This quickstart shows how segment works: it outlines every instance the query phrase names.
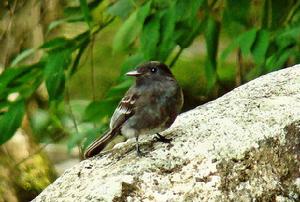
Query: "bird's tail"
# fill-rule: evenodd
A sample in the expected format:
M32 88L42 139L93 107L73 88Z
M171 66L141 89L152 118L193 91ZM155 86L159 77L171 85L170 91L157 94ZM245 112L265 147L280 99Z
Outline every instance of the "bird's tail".
M97 139L90 145L89 145L84 154L84 158L86 159L91 157L94 156L102 151L108 143L112 140L116 133L116 131L112 130L110 130L102 136Z

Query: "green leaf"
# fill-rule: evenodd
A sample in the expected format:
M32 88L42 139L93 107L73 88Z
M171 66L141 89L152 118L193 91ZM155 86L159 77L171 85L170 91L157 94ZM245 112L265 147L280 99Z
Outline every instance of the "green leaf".
M292 13L291 17L290 22L291 23L296 25L297 23L299 26L300 22L300 3L298 0L298 4L294 5L294 6L291 10L291 15Z
M206 28L205 33L205 38L206 44L207 56L205 64L205 71L207 82L207 89L210 90L214 85L216 81L217 56L219 39L220 29L220 23L213 18L214 17L209 17L208 19Z
M258 77L263 74L263 69L265 68L265 64L263 64L255 66L249 70L246 74L243 79L245 81L249 81L254 79Z
M209 60L214 61L212 60L216 61L216 57L217 55L219 38L220 30L220 23L211 17L209 19L208 17L207 26L205 32L205 36L207 53Z
M299 25L294 25L296 26L286 28L278 33L277 34L275 38L275 41L277 45L278 45L280 49L283 49L298 41L299 44L300 40L299 41L300 34L300 29Z
M84 44L90 42L90 32L88 31L84 32L83 33L78 35L71 40L70 41L72 45L72 46L69 47L73 49L79 48Z
M129 14L133 8L133 4L132 0L119 0L107 9L107 12L112 15L114 16L118 16L122 18L123 19L125 19Z
M40 109L38 109L32 113L30 119L30 123L32 128L35 133L41 133L46 130L46 129L49 125L50 121L50 116L48 111Z
M188 3L184 0L178 0L176 3L175 7L176 11L176 23L174 35L175 42L182 48L186 48L191 45L191 44L197 35L202 31L204 31L206 24L207 17L200 18L197 14L198 14L201 7L207 1L201 0L189 1Z
M1 110L2 109L10 107L9 106L9 101L8 103L7 99L0 99L0 101L0 118L2 114L4 114L3 110Z
M69 137L68 138L67 146L68 150L68 152L72 151L70 150L77 146L82 144L82 141L88 133L89 136L91 134L90 130L89 132L87 131L84 131L80 132L71 132ZM96 131L93 132L96 134ZM94 128L93 130L95 130Z
M16 66L17 64L25 59L34 53L35 53L36 49L34 48L29 48L31 49L27 49L23 51L19 54L17 56L11 63L11 66Z
M62 95L64 91L65 80L65 76L64 69L69 65L71 58L71 51L68 49L59 52L58 51L52 52L49 54L46 66L44 70L44 74L46 81L46 85L48 92L50 100L58 100L62 98Z
M90 14L90 11L86 0L79 0L80 2L80 4L81 10L84 16L84 18L89 27L91 28L92 18Z
M9 68L5 70L1 75L0 73L0 99L6 99L6 98L9 93L16 92L20 92L24 90L24 88L29 88L33 86L31 86L35 81L36 77L31 77L32 74L33 76L33 72L37 72L37 73L41 71L41 67L43 66L43 61L38 63L26 66L14 67ZM30 84L25 82L30 81Z
M263 28L267 28L271 27L269 26L271 18L270 15L270 11L271 9L269 5L270 5L271 1L272 0L265 0L263 3L262 14L261 21L261 25Z
M289 47L296 46L297 44L297 43L296 39L295 39L291 37L287 37L283 38L284 37L280 38L280 40L278 39L277 38L275 42L279 50L280 49L284 49Z
M116 34L113 44L113 51L116 52L125 50L132 44L139 34L141 32L144 22L150 11L151 5L151 1L148 1L147 3L138 9L129 16L129 17L123 24Z
M145 61L144 55L142 53L139 53L135 54L127 58L121 67L121 75L123 75L129 71L135 68L141 63Z
M243 33L234 40L233 41L222 53L221 56L221 61L224 61L232 51L240 47L242 52L243 56L247 56L251 51L251 48L255 40L257 31L256 28L254 28L250 30Z
M262 64L265 60L266 55L269 45L269 32L265 30L260 30L257 34L256 40L255 41L253 45L252 52L253 57L256 64Z
M141 37L141 48L143 53L146 60L153 60L156 58L157 50L157 46L159 41L160 31L160 16L158 15L154 15L146 21L145 25L144 25Z
M50 22L49 26L48 24L47 32L45 33L49 34L52 30L66 22L68 21L65 19L58 19L60 20L57 20Z
M267 28L272 30L276 30L286 24L287 20L290 16L291 12L297 7L298 1L292 0L288 0L284 1L280 0L265 0L264 3L262 13L262 27Z
M204 31L207 23L207 19L203 19L202 22L195 18L194 22L192 23L193 25L194 26L190 27L186 25L181 23L177 23L176 25L176 29L174 37L177 44L182 48L186 48L190 46L194 40L200 33Z
M119 97L111 97L113 98L109 98L99 101L94 101L89 104L85 111L84 120L95 121L100 121L101 119L110 117L113 113L120 99Z
M255 41L257 30L255 29L253 29L249 31L244 33L240 39L239 45L241 49L241 51L244 57L250 54L251 52L251 48L253 45L253 44Z
M86 150L87 146L89 146L94 140L95 142L95 139L99 138L99 136L104 134L104 133L107 129L108 128L107 124L100 124L100 126L96 128L88 129L85 131L84 130L85 140L83 146ZM72 146L71 144L73 143L70 143L70 146ZM73 145L76 146L78 145Z
M245 0L240 0L238 4L237 3L235 0L226 0L226 8L224 12L229 15L231 19L236 21L242 24L246 24L247 20L249 17L250 8L251 4L251 1Z
M93 1L87 0L89 1L83 0L84 1L79 0L80 4L81 5L77 6L72 3L71 2L70 6L65 6L64 4L64 17L63 21L68 22L82 22L84 21L88 23L86 24L92 23L94 19L93 18L93 12L96 10L97 13L97 8L100 7L103 0L91 0ZM87 6L87 2L89 2L88 4ZM68 3L67 3L68 5L70 4Z
M265 69L266 70L265 73L266 73L283 68L285 67L283 66L289 58L293 55L298 53L298 50L292 49L294 48L290 48L288 49L283 49L274 54L267 59Z
M71 68L70 67L69 74L70 76L75 75L73 74L77 71L79 64L80 60L82 56L90 41L89 39L84 41L83 40L82 45L81 43L77 54L75 58Z
M249 18L249 14L251 3L251 1L247 0L240 0L238 3L234 0L226 0L226 6L223 12L222 25L224 29L230 36L234 36L234 34L242 32L248 25Z
M77 18L80 19L78 18L82 19L79 21L83 21L85 20L80 6L66 6L65 8L64 6L63 14L65 15L62 15L66 18Z
M46 42L41 46L39 47L42 48L47 49L62 48L68 45L69 43L70 45L70 41L64 37L58 37L56 38L55 38Z
M106 97L110 98L111 97L117 97L122 98L125 93L129 88L132 85L133 81L133 80L128 78L126 79L117 85L112 87L113 88L110 88L106 95Z
M10 93L15 92L19 92L22 97L25 98L29 98L36 90L40 85L42 82L43 77L42 72L42 68L43 66L41 64L41 68L32 68L31 71L30 71L25 74L20 75L11 82L9 84L7 87L7 92Z
M12 137L17 129L18 128L20 127L24 113L25 109L25 105L23 100L21 100L10 104L9 110L4 114L5 115L0 116L0 129L1 133L0 138L0 145L4 143Z
M8 68L1 74L0 75L0 98L2 98L6 97L7 92L8 88L7 86L15 79L22 75L26 74L32 70L29 68Z
M272 0L269 5L271 5L271 9L268 10L271 11L271 24L270 22L271 27L269 28L274 29L278 29L278 27L280 27L284 25L285 20L289 14L293 5L297 3L297 1L293 0L284 0L286 1L278 0Z
M185 0L177 0L176 5L176 21L188 21L196 16L197 13L200 7L203 5L204 1L205 0L198 0L188 1L188 2Z
M159 51L158 60L163 61L165 61L175 46L176 45L174 37L175 26L176 20L176 8L173 4L171 7L166 10L162 13L161 21L160 25L161 29L160 34L161 32L159 45Z
M81 22L85 21L85 19L81 12L81 11L80 7L71 7L73 8L68 7L70 8L65 8L64 12L65 14L65 18L57 20L50 22L50 23L47 29L46 34L47 35L54 29L66 23L70 23Z

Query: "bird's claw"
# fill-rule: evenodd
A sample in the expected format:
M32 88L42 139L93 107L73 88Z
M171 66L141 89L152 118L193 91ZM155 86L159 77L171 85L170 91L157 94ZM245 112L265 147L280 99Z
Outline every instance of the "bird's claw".
M140 146L137 140L136 147L136 153L138 157L142 157L146 155L140 150Z
M163 136L158 133L155 135L158 135L153 138L156 142L157 141L165 143L170 143L172 140L172 138L167 138Z
M146 155L145 154L139 150L137 150L137 155L138 157L142 157Z

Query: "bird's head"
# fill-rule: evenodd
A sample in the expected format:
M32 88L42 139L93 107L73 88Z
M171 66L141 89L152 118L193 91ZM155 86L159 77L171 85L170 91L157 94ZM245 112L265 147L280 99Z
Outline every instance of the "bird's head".
M128 76L133 76L137 78L137 80L153 80L151 81L160 80L166 78L173 78L173 76L168 66L160 62L156 61L151 61L140 65L134 70L127 73L125 74Z

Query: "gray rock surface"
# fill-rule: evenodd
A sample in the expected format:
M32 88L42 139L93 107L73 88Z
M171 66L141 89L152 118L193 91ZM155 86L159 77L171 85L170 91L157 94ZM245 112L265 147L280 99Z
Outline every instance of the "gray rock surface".
M152 140L152 136L145 137L142 141L142 148L146 153L146 157L137 158L134 149L134 141L130 140L124 143L116 145L112 150L91 159L83 161L67 171L33 201L171 201L300 201L300 195L300 64L263 76L235 89L218 99L198 107L179 116L171 128L164 132L163 135L174 138L171 144L158 143Z

